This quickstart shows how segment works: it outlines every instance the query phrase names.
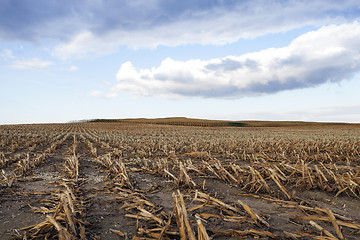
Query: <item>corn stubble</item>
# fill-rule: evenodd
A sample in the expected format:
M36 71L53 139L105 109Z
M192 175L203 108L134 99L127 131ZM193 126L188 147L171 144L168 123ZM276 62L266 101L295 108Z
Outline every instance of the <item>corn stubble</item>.
M116 201L122 204L120 210L125 212L123 218L137 221L135 233L109 227L108 231L122 239L197 239L206 240L220 237L278 239L350 239L360 237L360 224L327 207L320 207L302 198L301 191L320 191L337 198L360 199L360 132L359 128L348 129L308 128L267 128L257 129L181 127L140 123L96 123L4 126L0 126L1 141L0 145L1 189L11 189L16 182L30 178L43 164L51 164L51 158L62 153L63 163L61 167L62 179L56 182L58 189L46 201L52 203L41 207L30 207L33 211L44 215L44 221L22 228L22 233L13 235L17 239L82 239L97 238L91 233L92 224L84 221L88 208L82 187L87 181L83 171L83 161L89 161L101 173L106 174L101 180L105 186L97 191L117 195ZM245 201L242 196L261 200L281 206L287 214L296 213L290 220L298 230L279 229L269 216ZM151 175L166 181L171 189L172 207L168 212L150 196L161 189L144 190L140 188L141 174ZM237 190L239 195L230 197L220 189L215 191L211 184L215 181Z

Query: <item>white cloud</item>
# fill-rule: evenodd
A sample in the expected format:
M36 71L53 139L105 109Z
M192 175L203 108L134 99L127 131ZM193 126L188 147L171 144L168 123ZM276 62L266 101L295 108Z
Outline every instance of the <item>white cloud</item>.
M352 0L345 0L341 2L325 0L315 1L272 1L252 0L250 1L240 1L233 3L211 1L200 7L191 1L178 4L178 9L171 4L167 4L162 1L156 1L152 4L143 5L143 9L136 8L136 16L130 16L134 6L123 4L123 8L129 11L123 16L130 15L126 17L112 16L113 12L109 10L110 23L105 22L109 19L102 17L95 23L91 22L91 26L85 26L75 34L70 36L68 40L55 47L53 54L64 59L86 57L90 55L102 55L114 52L121 46L129 46L135 48L154 48L160 45L171 46L177 46L186 44L221 45L235 42L241 39L249 39L268 34L284 32L307 25L320 26L327 24L339 24L360 19L351 13L351 9L360 9L360 4Z
M15 58L11 50L7 49L3 49L1 53L0 51L0 57L4 59L5 60L10 60Z
M74 57L85 57L92 54L101 55L116 51L121 46L128 46L136 48L149 47L155 47L160 45L175 46L186 44L215 44L220 45L234 42L242 38L253 38L271 33L283 32L305 26L321 26L325 24L339 24L359 20L360 2L355 0L266 0L248 0L234 1L214 0L210 1L202 0L187 1L161 0L138 0L134 1L124 0L114 1L97 0L93 1L69 1L65 4L60 1L21 1L21 9L15 4L2 4L0 10L0 23L11 22L11 24L0 24L0 41L14 41L38 43L48 46L49 42L56 44L53 54L62 58L67 59Z
M31 58L33 59L25 60L17 60L11 63L10 67L21 70L30 70L41 69L45 69L49 67L54 64L53 62L49 61L44 61L38 58Z
M170 58L163 60L160 66L149 69L138 69L130 62L123 63L116 76L118 82L113 88L112 92L121 91L141 96L184 97L199 97L226 98L273 93L284 90L312 87L327 82L336 82L347 79L360 70L360 23L355 22L350 24L324 26L318 30L307 33L295 39L289 46L281 48L272 48L239 56L231 56L207 60L201 60L177 61Z

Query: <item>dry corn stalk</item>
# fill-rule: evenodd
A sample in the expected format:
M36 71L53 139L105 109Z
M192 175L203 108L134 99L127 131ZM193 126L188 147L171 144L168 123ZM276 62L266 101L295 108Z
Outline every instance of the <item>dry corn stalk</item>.
M164 233L168 233L168 231L167 230L171 223L172 218L174 214L175 208L174 210L171 214L167 222L163 228L161 228L161 230L160 234L158 238L159 240L163 239L163 237Z
M237 213L241 213L241 211L239 209L232 206L223 202L220 200L210 196L197 190L196 191L194 201L196 201L207 202L208 200L212 201L210 202L215 205L223 208L228 209L232 211Z
M315 222L311 220L310 223L310 224L316 228L324 234L334 240L338 239L328 231L326 230Z
M132 189L133 187L131 181L129 172L126 167L124 162L120 159L116 162L115 163L113 166L113 171L114 171L116 175L115 174L115 179L118 178L120 178L121 184L122 186L126 185L128 187Z
M37 212L45 213L49 214L50 213L53 215L47 215L47 219L45 221L35 225L23 228L21 229L27 232L23 234L25 234L33 237L31 238L41 239L49 237L49 236L54 237L56 236L60 239L79 239L86 240L84 224L87 224L74 216L80 213L79 208L79 203L74 203L75 199L71 197L72 193L67 190L65 192L60 194L56 200L58 200L58 203L56 207L52 209L48 209L44 207L38 208L31 207ZM64 184L68 189L69 187L65 183Z
M266 192L271 192L270 189L270 188L267 183L261 175L260 172L255 169L251 167L250 168L250 169L252 173L253 174L255 179L259 179L260 181L258 182L260 186L261 185L265 188Z
M154 221L159 223L160 225L164 225L162 224L164 223L162 219L159 218L153 214L146 210L140 207L137 207L137 208L140 212L139 211L139 215L149 219L155 220Z
M9 179L9 178L5 172L3 168L2 171L1 171L3 179L8 187L11 187L12 183L13 183L14 179Z
M3 152L0 152L0 168L1 168L5 167L7 163L7 158L6 160L5 156Z
M77 155L73 154L73 155L67 158L66 159L65 163L65 167L67 170L71 178L74 178L76 182L78 181L79 173L79 157Z
M182 163L181 161L180 163L180 167L179 165L180 171L180 176L178 180L178 181L182 181L186 183L187 185L191 187L196 188L197 185L196 184L191 178L188 174L185 168Z
M20 175L26 175L30 173L32 168L34 167L34 163L30 160L30 156L29 153L27 153L25 158L22 159L17 162L17 168L15 169L16 173L18 170L20 173Z
M196 218L196 221L198 229L198 240L210 240L210 237L209 237L205 228L202 222L202 220L198 218L197 220Z
M215 175L216 178L221 179L221 178L212 167L208 162L204 161L202 161L203 165L207 167L205 168L208 169L211 173Z
M111 158L111 153L109 153L99 156L95 159L96 163L100 164L103 167L107 169L112 169L113 162Z
M239 200L238 201L238 202L245 210L251 217L254 220L265 225L266 227L270 227L270 226L264 219L260 217L246 204Z
M49 215L47 215L48 221L55 227L59 234L59 236L58 234L59 240L73 240L77 239L74 235L70 234L65 227L61 225L58 221L51 216Z
M177 194L173 193L174 202L175 206L175 211L176 221L178 226L181 239L187 240L185 239L195 240L195 235L189 220L188 217L187 210L186 210L184 201L183 196L179 190L178 189Z
M164 169L164 172L171 177L174 181L174 182L178 183L179 181L180 180L176 177L166 169Z
M332 222L330 218L326 216L308 215L304 216L295 217L294 219L305 220L315 221L319 221ZM342 226L350 228L357 230L360 230L360 224L353 222L338 220L336 220L337 224L340 226Z
M215 232L215 236L226 236L239 237L243 238L245 236L250 235L260 237L258 236L263 237L278 238L278 236L268 231L261 231L253 229L249 229L241 231L239 230L235 230L231 229L227 230L216 230L214 229L211 231Z
M280 182L277 175L274 171L270 172L269 170L269 174L272 179L284 194L289 200L292 198L289 193L286 189Z
M62 194L61 199L63 206L64 211L67 218L67 220L73 233L76 235L77 233L74 221L74 213L73 209L69 208L69 204L70 205L74 206L73 205L71 198L68 198L69 195Z
M216 169L217 169L219 174L224 181L229 183L232 184L236 184L236 186L239 182L235 177L226 170L218 159L215 159L215 163L214 165Z
M124 237L125 239L126 240L128 239L127 235L128 234L117 230L111 229L109 229L110 231L116 234L121 237Z
M335 230L339 238L339 239L343 240L344 238L340 228L338 224L334 215L330 209L326 208L326 212L328 215Z

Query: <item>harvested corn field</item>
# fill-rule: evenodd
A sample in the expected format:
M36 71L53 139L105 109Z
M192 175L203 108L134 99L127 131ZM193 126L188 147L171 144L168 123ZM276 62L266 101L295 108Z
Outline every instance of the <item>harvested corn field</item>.
M193 126L177 124L168 125L143 121L132 121L59 124L17 125L0 126L0 239L254 239L360 239L360 125L307 125L266 127Z

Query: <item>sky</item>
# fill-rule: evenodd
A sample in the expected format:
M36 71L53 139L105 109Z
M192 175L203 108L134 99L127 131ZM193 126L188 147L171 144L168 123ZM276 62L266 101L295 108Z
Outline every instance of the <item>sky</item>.
M97 118L138 118L183 117L209 119L238 120L283 120L360 123L360 1L356 0L149 0L0 0L0 124L41 123L54 123Z

